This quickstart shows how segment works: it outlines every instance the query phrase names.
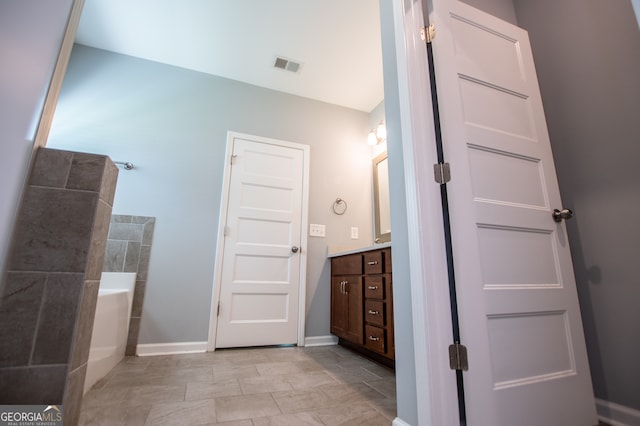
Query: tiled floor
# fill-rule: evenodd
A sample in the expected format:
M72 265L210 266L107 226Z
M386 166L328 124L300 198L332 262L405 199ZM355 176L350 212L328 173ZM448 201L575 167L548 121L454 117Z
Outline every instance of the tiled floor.
M295 347L225 350L202 354L126 358L88 392L83 399L80 424L93 426L140 425L216 425L239 426L285 425L390 425L396 413L395 377L393 372L338 346L306 348Z

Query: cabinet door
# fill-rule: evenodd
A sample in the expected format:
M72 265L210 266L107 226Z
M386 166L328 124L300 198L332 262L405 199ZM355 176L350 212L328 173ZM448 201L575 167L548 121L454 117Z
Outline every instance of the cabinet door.
M363 344L363 297L362 276L332 276L331 301L331 332L339 337L359 344Z
M364 324L363 319L363 293L362 276L352 276L347 278L347 282L345 286L347 291L348 318L347 339L355 343L363 344L363 336L364 332L363 328Z
M345 277L341 276L333 276L331 286L331 332L339 337L343 338L347 338L348 318L348 299L345 293Z

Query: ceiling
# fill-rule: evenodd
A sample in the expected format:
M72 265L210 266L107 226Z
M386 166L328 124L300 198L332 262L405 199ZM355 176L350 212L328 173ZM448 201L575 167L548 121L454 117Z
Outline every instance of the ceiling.
M382 58L378 0L86 0L76 38L76 43L219 76L271 89L368 112L374 109L383 99ZM277 55L301 64L299 72L294 73L273 67Z

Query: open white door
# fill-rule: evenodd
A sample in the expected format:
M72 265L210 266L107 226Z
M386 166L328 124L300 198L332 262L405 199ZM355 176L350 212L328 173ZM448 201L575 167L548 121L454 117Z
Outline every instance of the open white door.
M562 208L543 109L527 32L455 0L430 0L429 5L429 22L435 25L435 38L432 42L445 160L451 164L452 177L448 188L461 341L468 348L469 370L463 373L467 424L481 426L572 426L597 425L592 387L565 224L553 221L552 210Z
M299 308L303 305L304 262L306 218L307 192L309 146L245 135L230 133L228 142L231 146L230 173L227 197L224 236L216 341L216 348L293 344L300 343L301 314Z

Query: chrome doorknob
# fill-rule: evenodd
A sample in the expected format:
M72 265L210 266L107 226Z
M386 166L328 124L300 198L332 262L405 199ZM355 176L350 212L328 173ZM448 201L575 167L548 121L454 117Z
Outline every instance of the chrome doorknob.
M561 222L563 219L567 220L572 218L574 214L571 209L561 209L563 210L554 209L552 216L555 222Z
M293 253L297 253L299 251L299 247L295 246L294 245L291 249L291 250Z

